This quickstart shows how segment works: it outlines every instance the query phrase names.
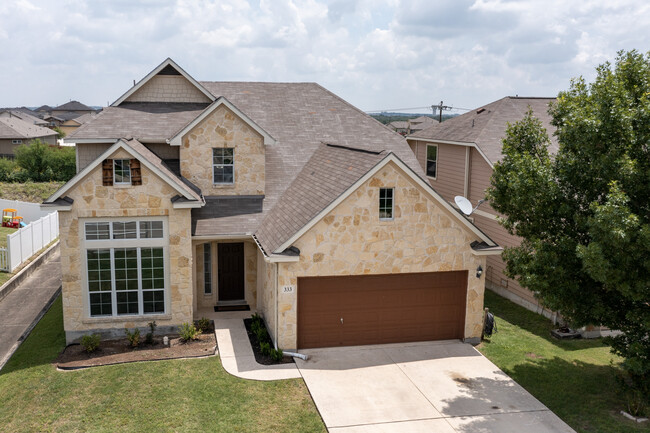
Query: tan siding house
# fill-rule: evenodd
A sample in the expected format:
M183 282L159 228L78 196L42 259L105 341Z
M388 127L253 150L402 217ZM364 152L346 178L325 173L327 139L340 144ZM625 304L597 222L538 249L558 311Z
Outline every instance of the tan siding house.
M122 334L124 327L143 327L154 318L162 332L172 332L179 324L200 318L206 311L248 307L262 315L276 345L283 349L446 339L461 339L475 344L480 338L487 259L502 248L458 212L430 184L405 140L316 84L197 82L169 58L94 119L79 127L68 140L76 143L80 172L42 205L61 211L64 326L68 343L92 331L109 336ZM314 113L307 120L298 113Z
M493 164L501 159L501 141L504 136L508 121L512 123L523 118L529 106L548 131L552 131L547 107L554 98L535 98L507 97L407 137L410 147L414 152L423 170L427 169L426 146L436 146L438 150L437 177L428 177L429 182L451 205L455 206L454 196L465 196L475 207L485 196L485 191L490 185ZM487 258L486 287L531 310L542 313L551 318L553 314L542 306L532 293L504 274L505 264L499 256L491 256ZM520 238L510 235L496 220L498 214L486 201L470 217L483 232L501 246L505 247L519 245ZM552 137L551 152L557 149L556 138Z

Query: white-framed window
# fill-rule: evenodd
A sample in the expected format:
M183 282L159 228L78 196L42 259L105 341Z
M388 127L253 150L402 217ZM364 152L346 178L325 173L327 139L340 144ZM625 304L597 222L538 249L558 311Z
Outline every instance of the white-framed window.
M211 243L204 243L203 247L204 283L204 295L212 295L212 268L211 247Z
M228 185L234 183L234 148L213 148L213 162L212 166L213 170L213 184L222 184Z
M22 144L22 139L14 139L13 141L12 139L12 144Z
M437 167L438 145L427 145L426 152L426 175L435 179L437 175Z
M379 219L385 221L393 220L394 216L394 188L380 188L379 193Z
M114 184L131 184L131 178L130 159L114 159L113 164Z
M90 317L111 317L155 314L163 314L167 312L168 262L167 253L168 237L166 231L166 221L159 218L136 220L126 218L83 221L84 250L88 296L88 313Z

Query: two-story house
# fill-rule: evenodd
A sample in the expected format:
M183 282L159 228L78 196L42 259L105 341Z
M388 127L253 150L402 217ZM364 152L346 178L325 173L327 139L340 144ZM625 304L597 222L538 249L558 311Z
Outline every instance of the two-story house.
M406 137L407 141L416 156L430 183L451 205L455 206L454 196L465 196L474 206L485 198L485 191L489 186L494 164L502 159L502 143L508 124L522 120L529 107L547 130L551 139L550 152L556 153L558 146L548 109L553 98L506 97ZM486 286L503 296L529 309L543 314L549 317L554 317L554 313L544 308L531 292L505 275L505 262L496 254L487 258ZM475 224L503 247L520 245L520 238L509 234L497 221L498 214L486 201L470 216Z
M285 349L459 338L477 343L481 330L486 257L502 250L431 187L405 139L315 83L198 82L169 58L93 119L79 127L69 139L77 145L78 174L48 199L42 206L60 210L64 323L68 342L95 331L107 336L122 336L126 327L143 327L155 319L160 332L173 332L178 325L201 317L201 311L251 307L262 315L276 345Z

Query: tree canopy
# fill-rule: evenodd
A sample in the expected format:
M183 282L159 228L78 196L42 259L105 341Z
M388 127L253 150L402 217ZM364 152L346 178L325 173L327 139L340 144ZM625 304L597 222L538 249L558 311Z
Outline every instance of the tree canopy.
M582 78L572 80L569 90L561 92L549 111L559 145L556 155L549 153L549 137L530 109L523 120L509 126L503 144L503 160L495 165L488 196L493 207L505 216L500 221L508 231L523 238L521 245L504 250L508 274L535 293L547 307L558 311L575 325L600 324L624 333L609 340L614 352L626 358L624 365L638 386L650 390L650 53L619 52L614 64L606 63L598 67L596 80L589 84Z

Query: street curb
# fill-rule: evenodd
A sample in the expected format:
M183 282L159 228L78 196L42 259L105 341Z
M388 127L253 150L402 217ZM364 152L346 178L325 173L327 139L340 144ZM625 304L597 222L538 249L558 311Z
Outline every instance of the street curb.
M0 301L9 294L38 268L38 266L51 256L59 245L60 241L57 241L47 249L4 284L0 288Z
M0 359L0 372L2 369L11 358L15 352L19 347L27 338L38 323L49 310L58 297L61 295L62 290L61 285L51 297L43 308L35 318L26 330L18 339L16 342L7 353L4 359Z

